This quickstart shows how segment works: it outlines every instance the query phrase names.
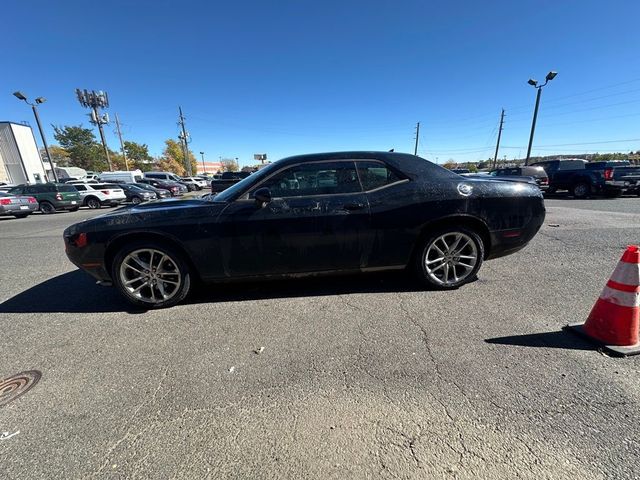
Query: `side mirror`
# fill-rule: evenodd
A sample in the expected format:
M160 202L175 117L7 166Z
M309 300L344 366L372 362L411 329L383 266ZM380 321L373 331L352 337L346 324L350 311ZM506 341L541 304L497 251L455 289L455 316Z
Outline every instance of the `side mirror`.
M272 199L270 190L266 187L257 189L254 193L254 197L257 204L263 206L271 202Z

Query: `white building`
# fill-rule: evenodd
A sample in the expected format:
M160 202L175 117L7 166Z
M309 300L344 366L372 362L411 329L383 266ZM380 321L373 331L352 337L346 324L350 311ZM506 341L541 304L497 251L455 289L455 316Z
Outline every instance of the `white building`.
M47 180L31 126L12 122L0 122L0 181L7 183L19 184L26 183L43 183Z

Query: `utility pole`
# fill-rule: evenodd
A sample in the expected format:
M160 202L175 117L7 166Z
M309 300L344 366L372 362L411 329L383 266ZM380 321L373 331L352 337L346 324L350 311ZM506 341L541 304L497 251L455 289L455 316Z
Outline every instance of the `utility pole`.
M504 113L504 109L502 109L501 114L499 130L498 135L496 148L495 152L493 165L493 169L496 169L499 149L501 137L501 133L503 129Z
M206 174L205 160L204 155L205 152L201 151L200 154L201 154L203 170L203 175Z
M420 122L417 122L416 129L415 140L414 155L418 155L417 154L419 139Z
M116 112L115 116L117 133L120 141L122 154L125 162L126 169L128 172L129 168L128 161L126 155L125 149L122 137L121 132L120 124L118 115Z
M76 94L79 101L84 108L90 108L92 113L90 115L90 123L98 126L105 154L109 169L109 171L113 171L108 149L102 125L109 123L108 113L101 116L98 109L101 108L109 108L108 94L103 91L91 91L76 89Z
M183 113L182 112L181 107L179 107L179 124L181 127L181 133L179 136L183 144L184 159L185 167L188 176L192 176L192 170L191 163L189 158L188 143L188 135L186 131Z

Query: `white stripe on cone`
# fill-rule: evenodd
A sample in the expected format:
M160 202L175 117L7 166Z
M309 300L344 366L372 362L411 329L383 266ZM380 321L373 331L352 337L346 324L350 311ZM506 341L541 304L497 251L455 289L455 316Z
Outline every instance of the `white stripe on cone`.
M630 263L620 261L616 267L610 279L618 283L627 285L636 286L640 285L640 264Z
M626 292L613 289L607 286L605 286L600 296L600 300L605 300L613 304L614 304L626 307L640 307L640 292Z

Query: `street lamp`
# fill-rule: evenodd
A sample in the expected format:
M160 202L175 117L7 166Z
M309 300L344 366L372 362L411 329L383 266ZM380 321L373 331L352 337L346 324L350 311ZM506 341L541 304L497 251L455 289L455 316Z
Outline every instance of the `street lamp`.
M31 106L32 108L45 150L48 161L51 166L51 170L56 183L58 182L58 178L51 157L45 135L42 128L36 104L42 104L47 100L43 97L39 97L35 99L35 103L30 103L25 95L21 91L17 91L13 93L15 97ZM42 167L45 173L45 177L47 177L46 173L47 171L42 160L41 156L39 155Z
M557 72L551 71L545 76L545 83L539 86L537 80L533 79L529 79L527 83L537 89L536 101L534 111L531 130L526 159L525 160L525 165L529 165L528 164L530 157L535 129L539 105L542 89L548 82L552 80L557 76Z
M198 153L202 154L201 155L202 159L203 173L203 175L206 174L206 169L205 165L204 152L202 151Z

